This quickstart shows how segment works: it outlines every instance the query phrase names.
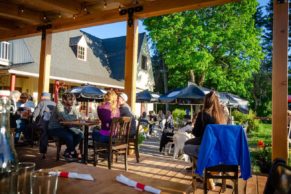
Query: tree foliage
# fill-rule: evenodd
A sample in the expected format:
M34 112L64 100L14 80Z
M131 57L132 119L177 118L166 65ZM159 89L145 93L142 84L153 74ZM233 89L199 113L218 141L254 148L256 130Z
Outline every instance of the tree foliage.
M261 60L263 56L259 38L261 32L255 26L254 14L256 13L257 0L244 0L239 3L226 4L226 5L207 8L199 10L189 11L163 16L145 19L144 23L154 44L168 69L168 73L169 87L175 88L179 86L185 86L189 78L191 69L195 74L195 80L197 84L216 89L220 91L227 91L235 93L245 97L249 97L252 86L253 73L259 71Z

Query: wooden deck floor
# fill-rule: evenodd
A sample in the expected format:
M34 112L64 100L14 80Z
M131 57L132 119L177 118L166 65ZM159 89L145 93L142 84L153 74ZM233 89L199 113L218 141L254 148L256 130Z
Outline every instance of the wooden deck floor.
M165 156L159 153L144 151L153 147L150 141L147 146L142 147L141 152L142 150L141 156L140 163L136 163L134 155L129 157L129 172L137 174L144 177L149 177L166 181L175 182L180 184L179 188L175 188L175 192L172 193L186 193L191 190L191 173L186 171L185 168L191 164L180 160L173 160L170 156ZM56 167L62 165L67 162L62 160L57 162L56 163L55 158L56 149L54 144L50 144L48 151L47 157L44 161L38 153L38 149L37 146L32 147L16 147L20 161L31 161L36 162L36 169L45 168L49 168ZM253 177L247 181L247 183L242 180L239 180L239 193L244 193L243 189L246 183L246 194L262 194L265 184L267 177L265 176L261 176L253 175ZM117 163L113 163L113 170L123 170L124 166L122 162L122 157ZM203 192L201 183L199 183L197 189L195 193L199 194ZM220 187L217 186L215 191L209 191L208 194L215 193L219 193ZM101 162L98 166L105 168L107 168L107 162ZM228 188L225 194L232 193L232 189ZM230 181L227 183L231 185Z

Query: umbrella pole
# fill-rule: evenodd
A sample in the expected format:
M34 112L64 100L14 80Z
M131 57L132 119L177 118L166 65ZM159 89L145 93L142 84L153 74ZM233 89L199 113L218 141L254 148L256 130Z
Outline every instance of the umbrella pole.
M86 118L88 116L89 108L89 101L87 101L86 106Z
M193 117L193 107L191 103L190 107L191 113L191 120Z

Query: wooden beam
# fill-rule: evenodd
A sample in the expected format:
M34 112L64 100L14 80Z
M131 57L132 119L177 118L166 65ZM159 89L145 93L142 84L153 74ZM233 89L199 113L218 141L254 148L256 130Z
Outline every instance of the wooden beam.
M128 103L131 108L133 113L135 113L136 95L136 87L137 67L137 62L138 42L138 19L134 19L133 24L132 26L127 25L126 45L125 62L125 82L124 84L125 92L128 96Z
M144 7L144 10L135 14L138 18L145 18L164 15L179 12L190 10L194 10L203 8L226 4L227 3L238 2L241 0L169 0L155 0L157 1L145 2L141 5Z
M278 157L287 160L288 156L288 133L287 126L288 94L288 2L282 3L278 3L278 1L274 1L273 36L273 54L272 77L272 149L273 147L272 155L273 160Z
M81 9L81 3L77 2L79 1L75 1L69 0L71 1L65 0L13 0L14 2L25 5L31 5L36 7L41 8L44 10L54 10L60 12L64 12L72 15L78 13Z
M28 23L35 25L40 23L42 22L41 20L43 16L43 14L39 12L35 11L32 11L27 9L23 9L23 13L21 10L19 7L19 6L12 4L0 2L0 16L10 19L20 20L20 21Z
M180 11L184 11L194 9L198 9L210 6L220 5L222 4L240 1L238 0L178 0L158 0L154 1L143 1L143 5L144 9L142 12L135 13L136 18L143 18L161 15L168 14ZM126 21L126 16L120 16L118 9L99 11L98 10L91 12L87 15L76 16L75 20L72 18L61 18L51 22L53 32L58 32L77 29L93 26L111 23L123 21ZM34 35L35 31L36 25L32 26L29 26L22 30L13 31L8 33L0 33L0 41L4 40L8 40L18 38L22 38L26 36Z
M44 30L42 34L41 43L40 59L39 72L38 92L38 101L40 101L42 91L43 92L49 92L49 81L50 71L51 55L52 35L52 33L48 31Z
M12 22L8 22L6 21L0 20L0 30L6 31L10 31L16 28L16 27Z

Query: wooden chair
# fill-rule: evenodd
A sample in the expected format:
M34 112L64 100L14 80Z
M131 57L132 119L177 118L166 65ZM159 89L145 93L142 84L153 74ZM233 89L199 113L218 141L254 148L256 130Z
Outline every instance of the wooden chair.
M238 194L238 181L239 165L241 168L242 177L246 179L250 177L250 161L246 138L244 130L241 126L229 125L207 125L204 133L202 142L200 148L197 165L193 163L193 170L195 167L200 168L198 171L202 170L203 167L205 167L204 172L204 193L206 194L208 190L207 185L209 179L222 179L221 192L224 192L226 189L226 179L232 179L234 184L233 189L234 194ZM228 165L222 164L224 159L225 158L230 158L234 159L238 155L238 164ZM220 158L212 161L222 161L222 162L209 166L204 162L209 160L219 157ZM223 152L221 154L219 150L223 150L221 146L227 145L231 148L232 152ZM195 187L196 179L194 174L192 186L195 192ZM216 143L211 144L212 137L216 137L215 138ZM238 146L239 153L237 154L235 151ZM206 157L202 154L211 153ZM226 153L230 155L227 157L225 155ZM240 161L244 161L243 166Z
M134 137L130 137L129 139L128 146L129 151L130 149L134 149L135 152L136 162L139 163L139 149L138 145L139 137L139 129L141 125L140 124L140 120L139 118L138 123L135 136Z
M129 134L131 117L121 117L119 118L113 118L110 128L110 131L109 142L107 143L96 142L93 138L94 159L94 166L96 166L98 162L98 156L100 152L102 152L106 155L107 154L108 165L108 169L111 169L111 165L113 160L113 155L117 156L116 157L116 162L119 155L124 155L124 159L125 169L127 172L127 156L128 148Z

